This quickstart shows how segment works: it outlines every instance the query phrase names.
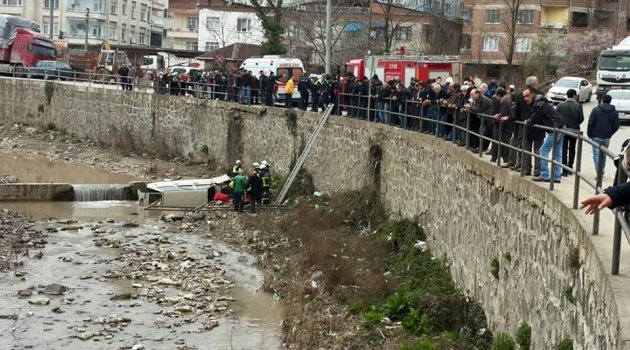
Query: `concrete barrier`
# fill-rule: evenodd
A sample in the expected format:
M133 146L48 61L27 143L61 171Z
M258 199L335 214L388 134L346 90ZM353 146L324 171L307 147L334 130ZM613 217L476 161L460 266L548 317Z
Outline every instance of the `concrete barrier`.
M17 184L4 184L0 185L0 201L71 201L74 197L72 185L60 183L49 183L45 184L39 183L19 183Z

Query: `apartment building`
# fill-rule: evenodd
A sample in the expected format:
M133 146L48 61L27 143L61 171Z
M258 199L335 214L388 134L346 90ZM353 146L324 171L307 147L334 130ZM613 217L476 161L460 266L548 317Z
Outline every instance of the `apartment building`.
M260 45L264 40L263 29L260 21L256 15L253 7L235 3L228 6L224 6L201 9L199 13L199 21L198 50L208 52L223 48L236 43Z
M42 32L48 34L52 30L55 39L61 38L66 41L69 47L83 47L87 38L89 46L99 46L106 40L115 45L149 45L153 31L152 16L154 6L165 8L164 0L0 0L0 13L16 15L24 17L40 23L42 27ZM51 28L50 13L51 5L53 9L53 19Z
M169 0L169 5L165 15L164 24L164 28L163 47L171 49L176 49L193 51L197 51L199 46L198 33L199 35L199 20L200 0Z
M470 9L472 16L470 21L464 21L462 43L460 53L468 74L477 74L481 77L490 76L500 76L508 63L512 29L510 22L513 15L517 17L514 45L513 65L521 65L531 50L535 40L541 36L552 34L562 36L572 33L579 33L595 28L607 28L615 33L615 42L619 42L627 35L630 24L628 17L629 0L506 0L502 1L486 0L465 0L464 6ZM518 12L509 10L518 2L520 6Z

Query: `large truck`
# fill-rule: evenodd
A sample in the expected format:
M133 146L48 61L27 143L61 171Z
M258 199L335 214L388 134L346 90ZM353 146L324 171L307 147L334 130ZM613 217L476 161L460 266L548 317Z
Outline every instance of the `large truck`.
M448 77L452 77L454 81L462 82L462 64L459 56L432 56L426 55L420 56L398 55L391 55L387 56L370 56L349 60L346 64L346 73L352 73L355 77L360 78L366 75L369 79L376 73L381 81L399 80L408 86L412 79L420 81L425 81L432 78L440 77L444 80Z
M26 68L34 66L39 60L55 60L56 54L55 46L49 39L40 33L40 28L38 23L20 17L0 14L0 71L21 74L26 74Z
M602 96L612 89L630 89L630 36L624 39L617 45L609 49L602 51L597 61L597 70L596 79L597 83L596 94L599 102Z

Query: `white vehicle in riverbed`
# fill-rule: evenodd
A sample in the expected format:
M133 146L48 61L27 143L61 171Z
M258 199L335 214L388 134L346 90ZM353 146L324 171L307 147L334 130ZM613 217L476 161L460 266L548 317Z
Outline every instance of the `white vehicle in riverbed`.
M175 180L176 181L167 180L159 182L147 183L145 191L138 190L138 196L139 204L148 208L196 208L212 201L214 197L214 193L218 192L232 180L228 175L221 176L208 179L197 179Z

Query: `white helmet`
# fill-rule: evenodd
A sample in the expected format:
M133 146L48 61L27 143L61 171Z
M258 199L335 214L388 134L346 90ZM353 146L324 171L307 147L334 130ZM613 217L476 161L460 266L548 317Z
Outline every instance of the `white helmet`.
M241 160L236 160L236 165L241 165Z
M262 170L266 169L266 165L264 164L260 165L260 168L258 168Z
M259 168L259 163L258 162L254 162L253 165L253 167L256 168L254 169Z
M267 166L270 164L265 160L264 159L261 163L262 165Z

